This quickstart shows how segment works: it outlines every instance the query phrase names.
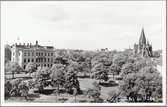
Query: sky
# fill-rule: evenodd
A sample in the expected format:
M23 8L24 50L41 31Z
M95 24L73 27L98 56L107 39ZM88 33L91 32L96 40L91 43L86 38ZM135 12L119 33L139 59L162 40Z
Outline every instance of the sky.
M165 32L166 28L165 24L166 22L166 18L165 14L166 12L165 1L78 1L32 1L1 1L1 30L2 40L6 43L11 45L15 43L30 43L34 44L37 39L40 45L52 45L56 48L61 49L79 49L92 50L96 49L107 48L110 50L122 50L128 48L133 48L134 43L138 43L142 27L144 28L146 37L152 45L154 50L158 49L162 49L162 43L163 39L166 35Z

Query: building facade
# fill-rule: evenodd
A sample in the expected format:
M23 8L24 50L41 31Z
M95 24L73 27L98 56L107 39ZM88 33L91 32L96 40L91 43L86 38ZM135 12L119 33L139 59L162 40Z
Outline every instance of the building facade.
M136 44L135 42L134 47L134 54L137 55L137 54L142 56L145 57L152 57L152 45L148 42L150 41L146 40L145 33L144 34L144 29L142 28L141 34L139 40L139 44Z
M22 67L25 69L27 64L31 62L35 64L36 68L39 66L51 67L53 65L54 61L53 62L54 58L54 47L52 46L41 46L37 43L39 42L37 40L35 45L33 45L30 43L26 44L28 45L23 44L19 44L15 43L15 44L11 46L11 50L12 52L11 57L11 61L16 62Z

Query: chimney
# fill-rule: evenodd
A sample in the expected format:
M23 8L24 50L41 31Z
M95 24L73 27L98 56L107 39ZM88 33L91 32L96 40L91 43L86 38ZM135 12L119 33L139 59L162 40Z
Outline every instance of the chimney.
M25 46L25 43L22 44Z
M27 46L29 46L29 43L27 43Z
M32 46L31 42L30 44L30 48Z
M21 43L18 44L21 45Z

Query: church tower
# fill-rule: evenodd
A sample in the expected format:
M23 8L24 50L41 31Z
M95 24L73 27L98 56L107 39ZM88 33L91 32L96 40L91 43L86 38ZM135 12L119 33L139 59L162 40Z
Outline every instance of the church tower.
M135 56L137 54L139 54L144 57L151 57L152 55L152 44L151 46L148 40L146 40L144 29L143 27L141 33L139 40L139 44L136 44L135 42L134 47L134 52Z

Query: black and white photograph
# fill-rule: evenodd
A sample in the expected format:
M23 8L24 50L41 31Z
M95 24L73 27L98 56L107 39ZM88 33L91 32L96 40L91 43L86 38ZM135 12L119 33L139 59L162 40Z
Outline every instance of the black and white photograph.
M157 1L110 1L106 1L1 1L1 69L0 73L1 77L1 105L6 106L72 106L120 106L124 105L129 106L166 106L166 0Z

